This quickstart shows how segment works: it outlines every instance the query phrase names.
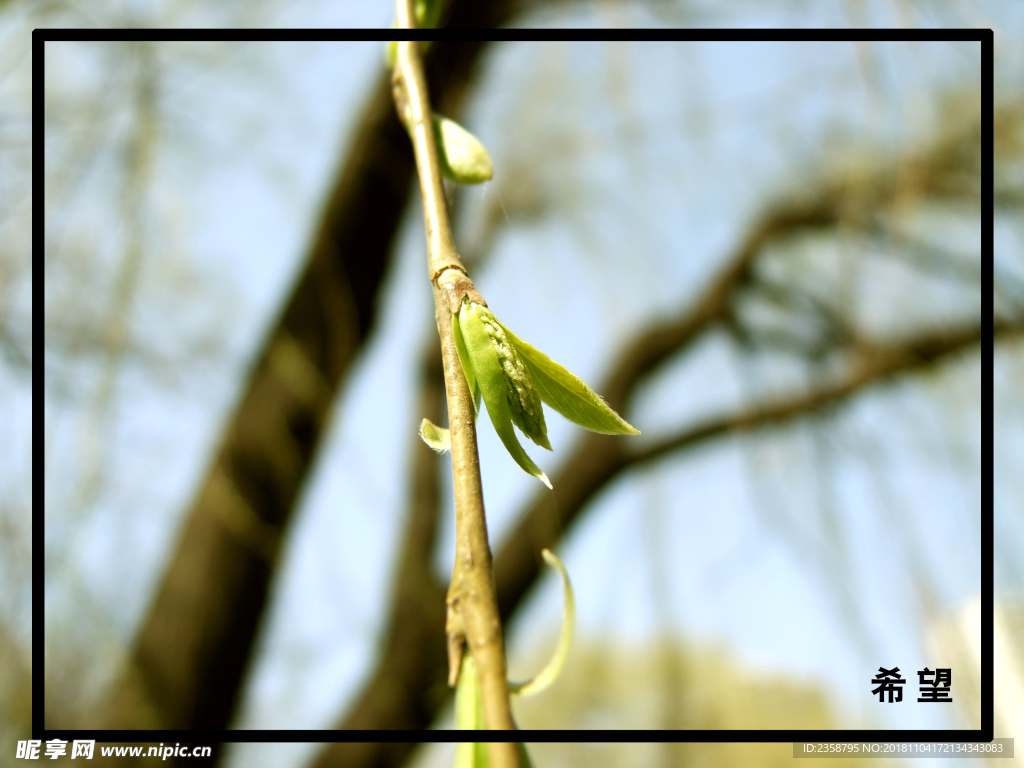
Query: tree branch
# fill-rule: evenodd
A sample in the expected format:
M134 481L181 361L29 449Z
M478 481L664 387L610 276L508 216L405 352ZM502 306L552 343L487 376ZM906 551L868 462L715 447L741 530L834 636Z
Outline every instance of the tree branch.
M277 559L278 547L323 431L334 398L372 325L376 295L383 280L390 245L406 200L413 167L402 139L402 128L392 110L386 81L370 98L352 140L352 146L312 239L307 261L256 359L234 412L225 420L221 440L183 523L181 537L142 624L126 670L109 697L105 711L91 714L104 722L84 725L119 728L227 728L249 658Z
M506 674L505 654L491 564L476 438L474 402L457 353L452 328L452 314L461 306L461 293L474 291L452 241L426 83L416 41L399 41L393 79L396 107L412 140L420 182L427 236L429 273L434 286L436 319L441 342L449 416L456 519L456 548L452 579L447 598L448 612L449 684L456 683L464 642L468 643L478 670L484 721L488 729L513 730ZM495 768L516 768L519 760L513 744L491 743L488 750ZM412 0L395 0L399 28L414 28Z
M803 395L754 406L731 415L707 420L628 454L621 470L652 461L696 443L738 432L754 430L777 425L809 415L848 398L858 391L901 372L920 369L954 353L964 351L981 342L978 326L971 326L954 331L916 339L907 344L863 348L849 374ZM1024 326L997 324L997 336L1005 337L1023 331Z
M982 340L982 328L976 326L910 340L905 344L867 350L862 361L848 376L801 396L764 404L686 428L673 436L632 452L625 452L619 444L605 436L593 435L580 445L568 463L553 480L555 498L549 493L537 495L495 556L495 575L502 618L507 621L539 574L540 568L534 553L541 547L550 547L581 517L587 503L624 471L682 450L691 449L720 437L788 424L828 407L846 402L871 386L891 379L898 374L917 371L977 346ZM995 324L994 333L997 340L1018 339L1024 335L1024 323L1000 323Z
M871 386L969 350L987 336L980 323L974 327L914 338L890 346L866 345L850 350L851 338L842 340L854 363L845 375L791 399L763 404L693 425L673 436L626 454L620 441L588 432L555 479L555 493L540 493L521 513L520 521L493 560L501 618L507 622L540 572L539 550L554 543L566 529L584 515L586 503L624 470L678 451L692 449L720 436L787 424L825 408L846 402ZM850 226L863 230L877 212L907 191L901 188L901 169L913 168L914 192L923 195L948 195L965 156L960 144L978 143L977 128L952 132L911 158L879 163L875 171L812 188L804 201L778 206L754 223L716 277L689 308L629 340L611 366L611 378L599 389L615 409L622 413L642 381L664 363L694 344L705 332L729 320L736 292L751 281L753 263L769 246L805 231ZM318 768L336 765L359 768L398 765L384 745L370 745L359 761L320 760ZM435 676L443 676L444 661L440 654L425 652L406 662L408 669L432 669ZM363 712L358 704L346 722L358 716L366 728L416 727ZM994 332L999 340L1020 337L1021 327L997 322ZM417 618L393 605L391 624L408 628ZM414 678L409 677L401 688L408 697L420 697ZM435 713L441 709L451 691L435 700ZM375 692L376 676L364 692L364 697ZM418 727L427 727L433 718L425 715Z

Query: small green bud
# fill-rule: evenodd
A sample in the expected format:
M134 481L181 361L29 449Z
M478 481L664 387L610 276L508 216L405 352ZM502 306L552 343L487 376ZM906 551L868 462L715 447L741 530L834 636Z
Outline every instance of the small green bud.
M414 0L414 10L417 28L422 29L432 29L437 27L442 7L442 0Z
M436 113L432 113L432 117L442 174L453 181L464 184L476 184L490 180L493 176L493 166L487 150L479 140L457 123Z
M428 419L424 418L421 423L419 433L422 440L431 448L440 454L450 450L450 433L449 429L440 427L434 424Z

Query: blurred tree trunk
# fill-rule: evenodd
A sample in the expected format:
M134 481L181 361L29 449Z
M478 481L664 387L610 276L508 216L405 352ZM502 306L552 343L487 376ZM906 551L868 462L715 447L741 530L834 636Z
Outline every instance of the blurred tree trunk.
M111 703L106 725L116 728L224 728L229 721L277 560L281 537L323 431L330 405L372 326L377 295L382 282L393 237L407 197L413 167L401 127L393 114L388 85L383 76L369 99L302 272L274 328L269 332L184 524L181 537L137 639L130 669Z

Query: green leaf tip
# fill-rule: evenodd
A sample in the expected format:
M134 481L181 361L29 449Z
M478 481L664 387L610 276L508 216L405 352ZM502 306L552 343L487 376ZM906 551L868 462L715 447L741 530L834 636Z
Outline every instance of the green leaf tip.
M442 174L453 181L463 184L477 184L490 180L493 176L493 166L486 148L475 136L457 123L436 113L432 113L433 124Z
M560 674L564 666L572 636L575 614L575 606L572 588L566 569L560 560L549 549L544 549L541 553L547 562L558 570L562 578L565 597L562 628L555 653L538 675L527 683L509 683L509 692L514 695L525 696L536 694L550 686ZM455 725L458 730L484 730L485 726L478 675L472 654L468 651L462 658L455 697ZM456 746L454 768L490 768L490 759L486 743L460 742ZM517 745L521 768L532 768L533 764L524 745L520 741Z
M440 427L434 424L428 419L424 418L421 423L419 433L422 440L431 448L439 453L444 453L450 450L450 433L449 429Z
M518 337L502 325L508 338L516 348L520 357L527 365L542 401L569 420L591 431L613 435L637 435L641 433L610 408L600 396L578 377L540 351Z

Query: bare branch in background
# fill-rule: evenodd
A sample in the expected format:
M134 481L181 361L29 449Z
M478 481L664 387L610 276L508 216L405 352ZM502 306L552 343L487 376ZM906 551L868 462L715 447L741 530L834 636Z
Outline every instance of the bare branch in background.
M852 327L826 338L828 351L843 357L843 371L784 398L760 402L685 427L672 436L650 440L633 451L607 436L587 434L553 480L555 495L541 494L525 508L495 556L495 574L503 622L508 622L541 572L536 552L552 545L586 514L587 503L625 471L702 445L719 438L788 425L850 401L873 387L976 351L984 335L980 323L938 330L927 330L888 341L862 339ZM809 193L805 202L780 203L753 225L719 274L698 297L675 318L659 323L622 345L624 350L610 366L611 376L601 389L612 408L621 409L630 402L640 384L714 328L735 328L734 308L742 292L757 284L755 265L771 249L805 232L869 231L877 214L889 209L905 188L889 164L851 180L829 183ZM973 188L959 188L952 182L974 159L964 148L977 144L977 129L969 125L897 165L914 168L915 188L920 195L973 196ZM366 705L398 686L410 701L423 701L423 694L415 684L405 685L381 665L339 726L380 729L426 727L433 719L429 714L417 722L391 720L389 714ZM318 768L334 766L397 766L409 749L377 744L335 745L326 748L313 764ZM417 680L442 677L445 659L423 653L402 662ZM996 339L1009 342L1024 335L1024 324L1001 320L995 327ZM390 624L412 630L417 619L411 615L404 618L396 602L390 611ZM801 313L835 312L831 307L811 302L796 306Z

